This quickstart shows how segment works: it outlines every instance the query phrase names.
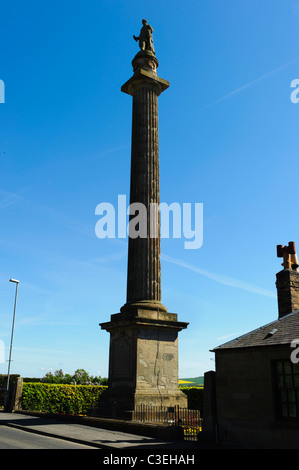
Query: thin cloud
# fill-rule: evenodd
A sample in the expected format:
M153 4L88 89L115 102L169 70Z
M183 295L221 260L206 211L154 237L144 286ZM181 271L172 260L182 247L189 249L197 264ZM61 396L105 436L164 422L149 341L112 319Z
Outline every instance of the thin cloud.
M206 109L219 103L220 102L225 100L236 94L241 92L247 88L275 74L281 70L287 67L293 63L299 60L298 58L296 58L292 60L273 70L245 84L226 94L220 98L204 107L204 109Z
M113 261L118 261L126 257L127 255L127 250L125 250L123 251L100 257L97 257L90 260L90 263L94 263L99 264L109 263Z
M22 197L17 194L13 193L0 189L0 210L4 209L17 203L21 202L33 210L35 210L35 214L43 213L43 215L47 213L49 217L56 221L59 225L64 227L72 231L85 235L92 237L94 236L94 231L93 226L78 220L71 218L51 207L45 205L39 202L26 198Z
M16 346L14 349L17 351L24 353L29 352L27 353L42 354L68 354L68 351L67 351L52 349L37 348L21 347Z
M0 189L0 210L8 207L13 205L22 200L22 197L14 193L12 193L2 189Z
M233 278L219 274L213 273L200 268L196 266L191 265L181 260L173 258L169 256L161 254L161 259L165 261L185 268L191 271L195 272L215 281L216 282L229 286L229 287L241 289L255 294L262 295L267 297L276 298L276 294L270 290L262 288L258 286Z
M90 162L94 160L96 160L106 156L107 155L123 150L127 150L130 146L130 144L126 144L121 146L113 147L104 151L100 152L100 153L85 159L85 163L86 161Z
M228 339L232 337L237 337L241 335L242 334L244 333L242 332L235 332L237 333L233 333L222 336L215 338L218 340L224 340Z

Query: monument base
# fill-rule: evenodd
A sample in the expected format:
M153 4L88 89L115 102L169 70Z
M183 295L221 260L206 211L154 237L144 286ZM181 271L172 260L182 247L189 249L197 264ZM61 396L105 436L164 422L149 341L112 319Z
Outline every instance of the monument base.
M178 406L187 408L187 396L178 388L178 332L187 327L188 323L177 321L177 315L158 308L154 309L152 304L147 308L146 303L141 304L131 304L122 309L122 313L111 315L111 321L100 324L101 328L110 333L109 372L108 390L102 397L107 403L127 404L133 408L139 405L170 407Z
M114 392L109 389L101 395L101 403L105 403L111 405L120 405L123 407L127 407L128 410L133 410L142 405L150 407L164 408L167 407L173 407L188 408L188 403L187 396L182 391L178 389L177 392L169 393L164 391L160 393L152 391L143 393L139 391L128 393L126 390L122 393L119 391Z

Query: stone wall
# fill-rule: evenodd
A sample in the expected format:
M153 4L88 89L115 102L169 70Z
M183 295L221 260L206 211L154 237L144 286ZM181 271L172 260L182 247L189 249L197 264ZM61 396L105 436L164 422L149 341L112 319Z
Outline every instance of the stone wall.
M216 352L216 397L218 437L219 443L223 445L233 445L249 447L286 448L299 448L299 423L288 423L279 421L277 414L273 384L272 361L280 359L290 359L290 345L280 346L223 350Z
M22 392L22 378L17 374L11 374L9 382L9 389L5 411L11 411L15 409L19 409L21 405L20 400ZM7 374L0 374L0 408L5 406L5 401L7 381Z
M282 317L295 311L299 309L299 272L292 270L285 269L276 274L276 285L277 289L278 301L279 317Z

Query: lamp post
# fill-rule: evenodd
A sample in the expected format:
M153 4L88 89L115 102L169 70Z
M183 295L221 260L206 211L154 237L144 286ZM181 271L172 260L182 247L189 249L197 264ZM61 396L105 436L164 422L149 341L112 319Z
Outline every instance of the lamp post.
M12 282L16 284L15 298L14 307L13 319L12 328L11 338L10 349L8 364L7 384L6 388L5 403L5 408L7 407L8 399L9 388L10 370L11 360L12 348L13 340L14 328L16 309L17 301L17 297L18 291L19 281L14 279L10 279L10 282Z

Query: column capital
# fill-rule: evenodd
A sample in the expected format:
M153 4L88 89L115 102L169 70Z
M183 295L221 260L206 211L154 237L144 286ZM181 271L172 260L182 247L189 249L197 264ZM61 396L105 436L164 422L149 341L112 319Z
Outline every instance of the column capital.
M133 96L134 92L137 88L144 87L145 85L149 85L156 88L158 96L164 91L168 88L170 83L166 80L159 77L152 71L143 69L139 67L135 72L133 76L121 87L121 91L130 95Z
M100 323L100 328L107 331L118 330L125 331L126 327L155 328L173 330L178 332L188 327L189 323L183 322L177 320L177 314L155 310L150 311L143 308L136 307L135 309L130 311L112 314L109 322Z

